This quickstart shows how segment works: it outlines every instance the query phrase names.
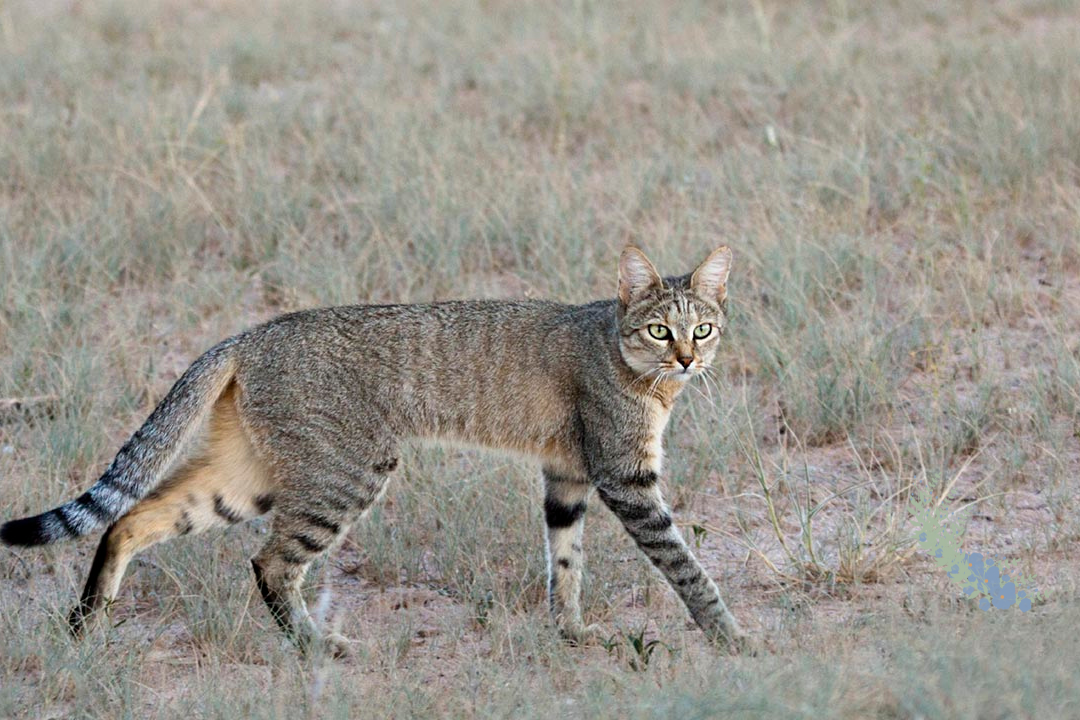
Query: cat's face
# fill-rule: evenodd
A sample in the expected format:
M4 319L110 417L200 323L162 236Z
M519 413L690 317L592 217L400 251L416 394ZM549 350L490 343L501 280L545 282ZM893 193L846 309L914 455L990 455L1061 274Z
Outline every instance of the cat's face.
M623 252L619 263L620 347L624 360L637 376L643 390L647 390L657 378L685 381L699 374L712 363L726 320L723 308L726 298L726 284L733 254L727 247L718 248L690 275L663 280L642 252L629 246Z

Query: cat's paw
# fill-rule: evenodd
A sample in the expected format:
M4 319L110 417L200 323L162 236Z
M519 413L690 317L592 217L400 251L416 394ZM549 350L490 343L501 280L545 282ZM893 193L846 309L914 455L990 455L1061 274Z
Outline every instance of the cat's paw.
M563 640L569 644L576 646L598 645L608 637L606 630L602 625L593 623L587 626L581 625L577 625L570 627L560 627L559 632Z
M710 643L719 650L725 651L733 655L740 655L754 657L762 655L765 651L765 646L761 638L745 633L740 630L726 630L709 635Z
M739 634L728 639L727 647L731 653L751 657L757 657L765 653L766 648L764 642L758 636L745 634Z
M351 641L343 635L336 633L329 633L322 638L323 646L327 654L338 660L344 660L352 657Z

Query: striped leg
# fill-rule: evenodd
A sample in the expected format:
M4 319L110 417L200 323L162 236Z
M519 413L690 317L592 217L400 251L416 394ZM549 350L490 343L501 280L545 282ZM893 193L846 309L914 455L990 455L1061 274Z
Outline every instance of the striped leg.
M276 516L270 539L251 561L258 589L273 618L282 630L303 650L309 650L321 635L309 612L301 592L301 584L311 564L321 555L325 553L343 537L353 516L329 513L322 509L313 509L308 512ZM326 636L324 640L335 655L342 656L347 655L348 642L336 636Z
M212 528L229 526L266 513L273 504L275 488L270 475L239 428L232 392L228 391L216 405L208 439L200 454L175 471L163 484L112 525L100 542L79 603L68 616L72 633L76 636L114 600L127 567L136 554L155 544L180 536L202 532Z
M185 535L199 533L211 528L230 526L265 513L272 503L271 495L258 495L244 503L242 498L231 497L227 500L220 494L211 496L204 493L186 492L181 485L179 490L156 495L142 502L112 526L103 537L96 552L79 603L68 616L71 631L77 638L100 610L107 607L116 598L124 574L131 560L140 552L156 544Z
M580 599L583 564L582 539L587 499L592 488L585 483L567 479L545 468L545 499L544 503L548 567L548 584L550 609L557 627L564 638L576 642L584 640L588 632L583 623Z
M714 582L707 576L687 546L680 532L674 527L671 514L663 502L654 473L646 473L621 482L603 484L597 490L600 498L621 521L638 546L661 572L683 601L695 621L712 641L729 644L738 649L745 645L745 637L737 622L727 609Z
M300 589L304 577L312 562L335 546L345 535L350 525L380 496L386 485L387 473L395 466L395 462L378 467L385 472L366 472L359 480L326 479L314 493L300 484L282 491L275 502L276 514L270 538L252 561L257 586L264 601L277 624L304 651L311 649L315 642L322 642L334 655L341 657L349 655L348 640L338 635L321 633L310 615Z

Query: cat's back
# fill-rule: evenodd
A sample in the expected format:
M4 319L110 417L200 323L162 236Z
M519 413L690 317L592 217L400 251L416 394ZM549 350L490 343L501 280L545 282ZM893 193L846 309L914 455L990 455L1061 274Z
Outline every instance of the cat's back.
M408 358L438 363L441 355L462 352L475 358L490 357L496 352L532 355L541 360L544 348L571 338L581 330L575 326L581 307L540 300L460 300L418 304L352 305L302 310L278 316L243 334L244 353L252 361L271 365L311 361L363 359L393 365Z
M535 300L499 301L478 300L409 305L354 305L302 311L279 317L247 333L238 377L249 408L273 423L298 422L301 418L322 417L329 423L368 417L400 434L443 437L481 445L542 453L545 446L564 443L569 433L582 362L596 357L611 329L610 309L606 303L578 306Z

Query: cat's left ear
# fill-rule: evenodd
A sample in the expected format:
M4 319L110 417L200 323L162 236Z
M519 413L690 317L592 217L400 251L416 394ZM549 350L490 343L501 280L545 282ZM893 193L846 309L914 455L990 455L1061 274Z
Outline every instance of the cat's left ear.
M726 287L732 260L732 251L726 246L722 246L711 253L706 259L693 273L690 283L691 289L706 298L721 303L725 302L727 295Z

